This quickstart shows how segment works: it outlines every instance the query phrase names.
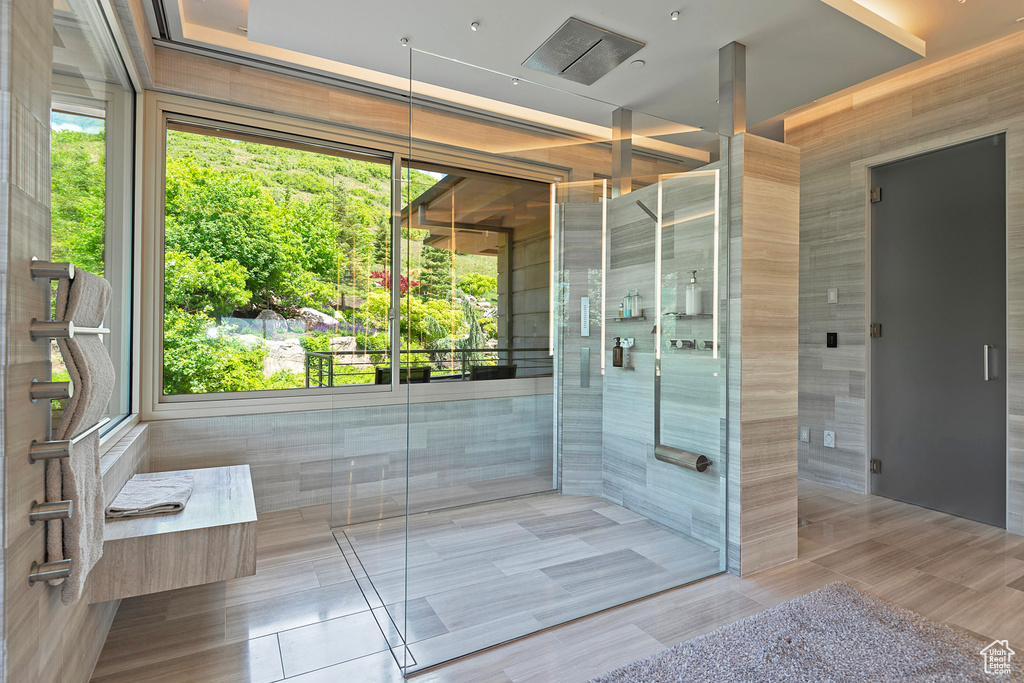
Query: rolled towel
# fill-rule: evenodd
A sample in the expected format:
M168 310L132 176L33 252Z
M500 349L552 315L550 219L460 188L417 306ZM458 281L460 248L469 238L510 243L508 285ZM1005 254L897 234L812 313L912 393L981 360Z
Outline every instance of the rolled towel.
M121 518L179 512L183 510L193 491L194 482L192 474L178 475L169 475L161 473L145 473L135 475L126 483L105 512L106 518Z

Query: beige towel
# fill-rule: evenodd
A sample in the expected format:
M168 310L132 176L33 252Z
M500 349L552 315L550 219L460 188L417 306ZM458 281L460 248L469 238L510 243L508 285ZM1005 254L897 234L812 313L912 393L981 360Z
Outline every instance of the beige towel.
M102 554L103 546L104 500L99 462L99 434L94 433L72 446L70 458L46 461L46 492L48 501L73 500L73 513L69 519L47 521L47 560L72 559L71 577L63 581L61 598L64 604L71 605L81 598L87 576ZM114 369L101 337L97 335L79 335L72 339L57 340L75 390L65 409L55 435L57 440L70 439L94 426L105 414L115 383ZM60 281L56 304L56 319L73 321L76 327L101 327L111 296L111 287L107 281L79 269L73 281Z
M125 485L106 509L106 517L111 518L131 517L179 512L183 510L193 491L194 479L191 474L177 475L169 475L165 473L146 473L134 475Z

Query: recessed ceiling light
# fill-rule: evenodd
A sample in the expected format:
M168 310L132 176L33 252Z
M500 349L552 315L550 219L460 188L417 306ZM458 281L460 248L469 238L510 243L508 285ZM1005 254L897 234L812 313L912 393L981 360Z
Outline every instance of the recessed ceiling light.
M635 69L642 69L645 65L645 61L640 59L631 61L630 66Z
M514 85L515 86L519 84L519 82L520 82L518 78L513 77L511 80L513 86Z
M400 43L404 46L408 46L409 42L409 39L404 37L402 39L401 37Z
M473 21L470 25L471 30L475 32L479 29L480 25L479 22Z
M671 11L670 17L672 21L678 21L680 14L681 13L677 10L672 12Z

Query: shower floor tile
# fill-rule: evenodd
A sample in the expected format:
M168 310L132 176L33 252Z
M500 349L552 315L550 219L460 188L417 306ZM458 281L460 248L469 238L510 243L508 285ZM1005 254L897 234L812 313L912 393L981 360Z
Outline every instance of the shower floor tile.
M405 550L406 522L404 518L347 526L333 531L346 558L353 566L365 596L396 649L395 624L402 631L417 670L642 597L720 572L719 552L604 499L548 493L413 515L408 520L408 557ZM410 608L406 615L401 604L407 590ZM387 614L379 605L388 604Z

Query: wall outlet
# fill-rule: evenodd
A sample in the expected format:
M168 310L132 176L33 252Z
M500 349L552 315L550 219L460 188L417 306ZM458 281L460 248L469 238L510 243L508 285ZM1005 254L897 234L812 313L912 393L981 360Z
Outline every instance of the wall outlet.
M835 448L835 435L834 431L824 431L824 437L823 442L826 447L831 448Z
M809 442L809 428L805 427L800 427L800 441L807 443Z
M838 288L831 288L827 290L827 299L829 304L838 304Z

